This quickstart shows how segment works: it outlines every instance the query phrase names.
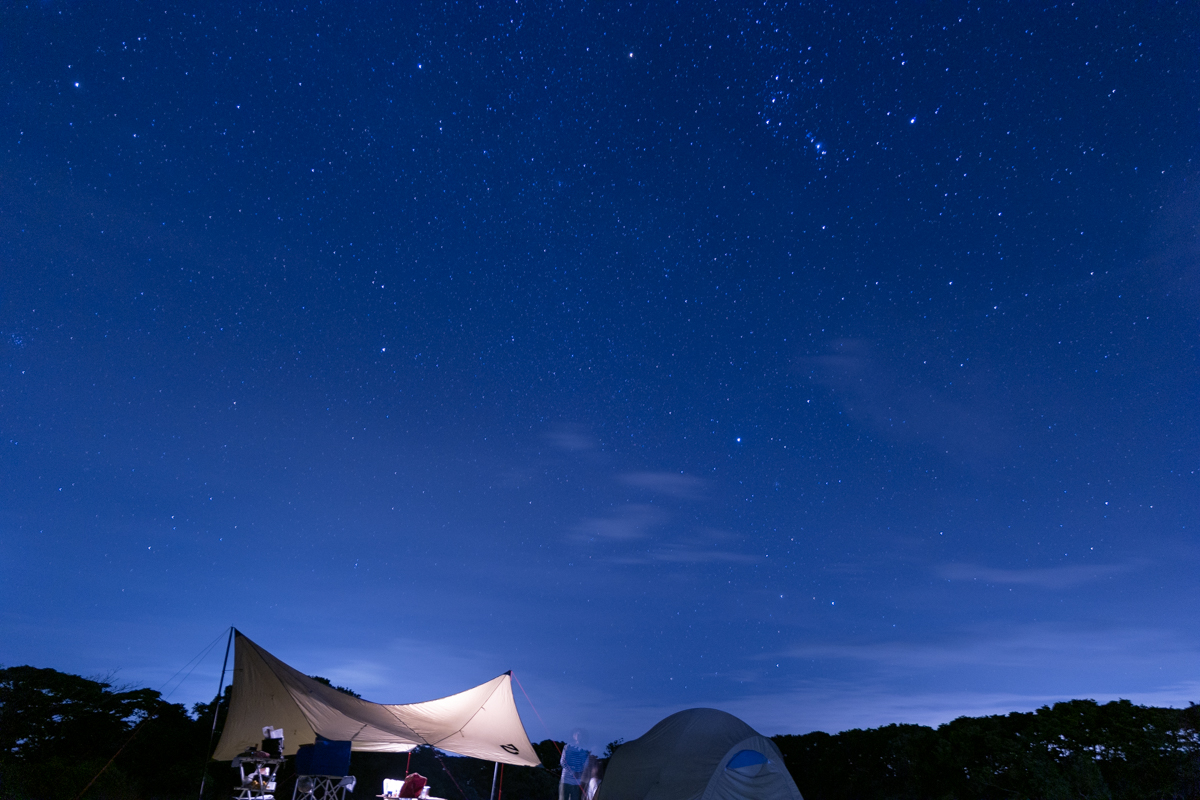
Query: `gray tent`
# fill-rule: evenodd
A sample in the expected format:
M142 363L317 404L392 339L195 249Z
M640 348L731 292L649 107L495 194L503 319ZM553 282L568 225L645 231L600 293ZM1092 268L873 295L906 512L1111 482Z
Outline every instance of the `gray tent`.
M775 744L735 716L719 710L702 708L681 711L662 720L643 736L619 747L609 763L596 800L803 800Z

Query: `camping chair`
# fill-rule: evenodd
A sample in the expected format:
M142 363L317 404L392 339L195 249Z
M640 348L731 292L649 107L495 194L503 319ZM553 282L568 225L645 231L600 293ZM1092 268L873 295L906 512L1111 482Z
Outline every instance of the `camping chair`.
M314 744L300 746L295 758L297 777L292 800L346 800L348 794L354 790L357 778L348 775L351 747L351 742L328 740L318 735Z

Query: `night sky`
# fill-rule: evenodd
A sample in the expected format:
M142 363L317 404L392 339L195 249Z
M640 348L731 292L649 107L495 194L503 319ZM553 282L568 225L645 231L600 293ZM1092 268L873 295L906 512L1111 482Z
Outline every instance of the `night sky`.
M1177 705L1200 699L1200 362L1200 12L1194 5L973 3L464 3L257 5L46 2L0 9L0 664L45 666L163 690L182 703L213 697L230 624L287 662L385 703L430 700L513 669L544 721L516 694L532 739L588 728L594 744L637 736L670 711L719 706L770 735L1023 710L1070 697ZM215 641L189 680L167 679Z

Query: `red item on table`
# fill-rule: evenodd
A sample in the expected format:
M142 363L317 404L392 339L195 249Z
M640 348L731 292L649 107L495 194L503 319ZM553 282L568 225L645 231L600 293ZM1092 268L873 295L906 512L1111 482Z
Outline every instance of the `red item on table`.
M399 792L399 798L418 798L424 788L427 784L427 779L418 773L413 772L407 776Z

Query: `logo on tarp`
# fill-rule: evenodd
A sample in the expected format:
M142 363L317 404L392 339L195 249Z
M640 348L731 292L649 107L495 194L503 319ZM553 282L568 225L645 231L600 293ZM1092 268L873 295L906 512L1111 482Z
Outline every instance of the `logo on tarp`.
M512 744L504 744L500 746L504 750L512 754L516 755L520 752L518 747Z

